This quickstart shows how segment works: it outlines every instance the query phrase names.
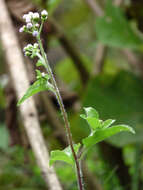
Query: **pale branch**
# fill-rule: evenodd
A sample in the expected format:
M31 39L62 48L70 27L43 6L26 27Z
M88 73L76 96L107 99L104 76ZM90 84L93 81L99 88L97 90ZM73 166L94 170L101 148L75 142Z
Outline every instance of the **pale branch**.
M100 43L98 43L95 55L95 60L94 61L95 63L92 74L94 76L102 72L104 63L104 60L106 56L107 51L107 47Z
M114 4L117 6L121 6L119 5L123 4L124 0L114 0Z
M141 68L142 66L142 64L139 58L132 52L127 49L123 50L122 53L126 56L127 60L130 64L132 68L140 74L142 75L143 72Z
M92 9L94 14L98 16L103 16L104 13L102 9L98 4L96 1L92 0L85 0L85 1L90 8Z
M21 98L29 86L29 83L26 71L24 64L23 58L18 41L17 36L10 17L4 0L0 0L0 5L1 9L0 14L0 36L6 59L10 72L13 84L18 98ZM39 166L43 175L45 181L50 190L62 190L62 188L60 184L53 168L49 166L49 155L43 138L38 119L34 101L33 98L31 98L28 100L20 106L21 115L23 120L24 127L27 133L27 135Z

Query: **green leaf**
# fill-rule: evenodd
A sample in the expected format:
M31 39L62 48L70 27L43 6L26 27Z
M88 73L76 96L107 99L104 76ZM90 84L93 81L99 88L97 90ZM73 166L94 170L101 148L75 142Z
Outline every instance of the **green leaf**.
M102 123L102 128L107 128L115 122L115 120L109 119L107 120Z
M127 20L122 10L118 7L113 6L111 3L107 3L107 4L104 17L100 17L96 19L96 29L97 37L103 44L115 47L124 48L138 48L142 46L143 40L137 35L137 31L136 33L133 28Z
M132 73L127 71L120 70L113 75L108 73L103 73L94 78L89 81L87 89L84 93L83 102L82 101L83 106L91 105L97 109L102 115L103 120L110 118L114 118L120 123L126 124L133 127L136 132L136 135L132 135L131 133L120 133L107 139L107 142L113 145L118 147L122 147L126 145L137 143L143 143L143 130L142 126L143 120L143 93L143 87L142 89L143 84L141 79ZM81 128L87 129L86 123L81 120L76 118L76 121L74 121L74 125L79 126L81 131L84 130ZM84 137L88 135L90 131L86 131Z
M101 128L102 127L101 120L98 119L94 117L87 117L86 119L88 123L92 130L94 130L98 128Z
M50 165L52 165L55 161L59 160L57 161L63 161L69 164L73 165L74 163L74 161L70 146L69 146L63 150L62 151L58 150L51 151L50 158ZM77 153L80 147L80 143L76 144L75 143L74 148L75 152Z
M36 69L36 74L37 74L36 78L42 78L42 72L41 74L40 70Z
M82 114L79 116L81 117L87 121L92 131L93 130L94 130L101 127L101 120L99 120L99 114L98 113L94 108L90 107L88 107L84 108L84 109L86 113L86 115Z
M84 109L86 113L87 117L92 117L99 118L99 114L98 113L94 108L90 107L85 107Z
M17 104L18 106L22 103L27 99L35 94L40 92L43 91L50 90L54 92L54 88L53 88L52 84L49 83L48 80L42 77L43 78L40 78L30 86L24 95L18 102Z
M36 64L37 67L42 66L43 66L43 64L41 60L39 59Z
M88 137L82 140L83 144L87 147L94 145L97 143L102 141L118 133L123 131L127 131L133 133L134 135L135 131L132 128L126 125L118 125L108 128L101 129L97 130Z

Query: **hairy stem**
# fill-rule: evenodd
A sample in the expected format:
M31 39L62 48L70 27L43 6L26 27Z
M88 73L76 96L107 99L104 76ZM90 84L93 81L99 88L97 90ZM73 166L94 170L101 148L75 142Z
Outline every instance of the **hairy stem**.
M37 40L39 45L42 56L44 59L46 64L44 65L47 71L51 78L52 85L54 86L55 92L56 97L59 104L60 108L63 118L65 125L67 135L68 139L68 142L70 146L75 162L77 174L77 178L79 190L84 190L83 184L82 181L82 174L79 161L74 149L73 141L72 140L72 136L70 128L70 123L69 125L68 117L66 111L64 107L63 101L60 94L58 87L53 74L49 64L48 61L47 57L44 51L44 49L40 38L40 34L38 37L37 35Z

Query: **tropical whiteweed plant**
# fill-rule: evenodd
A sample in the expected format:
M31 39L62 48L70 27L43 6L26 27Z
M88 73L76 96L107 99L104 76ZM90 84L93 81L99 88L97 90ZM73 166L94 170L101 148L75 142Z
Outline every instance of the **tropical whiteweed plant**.
M53 74L51 69L45 52L41 41L40 36L44 22L48 19L48 13L45 9L40 14L36 12L30 12L22 17L26 20L26 24L20 28L19 32L24 32L28 33L32 35L37 39L37 43L32 44L28 44L24 49L24 55L33 58L37 57L37 61L36 65L37 67L41 66L45 68L46 73L42 73L37 68L36 73L36 80L28 89L22 98L18 102L18 106L22 103L28 98L33 95L39 92L47 90L52 91L56 97L62 114L65 125L69 146L63 150L57 150L51 151L50 160L50 165L52 165L55 161L60 160L66 162L70 164L76 168L78 186L79 190L83 190L84 188L82 177L82 173L80 165L80 161L84 152L88 148L89 148L97 143L102 141L105 139L122 131L128 131L132 133L135 133L133 129L126 125L117 125L111 126L116 120L109 119L105 121L100 120L98 112L94 108L90 107L84 108L85 114L80 115L80 117L86 120L89 126L91 131L89 136L83 139L81 143L75 144L73 143L71 131L70 126L65 108L59 91ZM80 151L82 146L82 151Z

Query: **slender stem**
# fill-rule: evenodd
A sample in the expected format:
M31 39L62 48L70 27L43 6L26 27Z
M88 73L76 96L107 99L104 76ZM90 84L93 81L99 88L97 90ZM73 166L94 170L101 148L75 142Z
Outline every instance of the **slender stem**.
M65 125L67 135L69 144L74 158L76 167L77 175L79 190L84 190L83 184L82 181L82 174L79 161L74 149L73 141L72 140L72 136L70 128L70 123L69 125L68 117L66 111L64 107L63 101L60 94L58 87L51 69L49 64L47 58L46 54L45 54L43 46L41 42L40 36L41 35L37 36L37 40L39 44L40 50L43 58L44 58L46 65L44 65L47 71L51 78L52 85L54 86L55 90L55 94L60 107L60 108L63 118Z

